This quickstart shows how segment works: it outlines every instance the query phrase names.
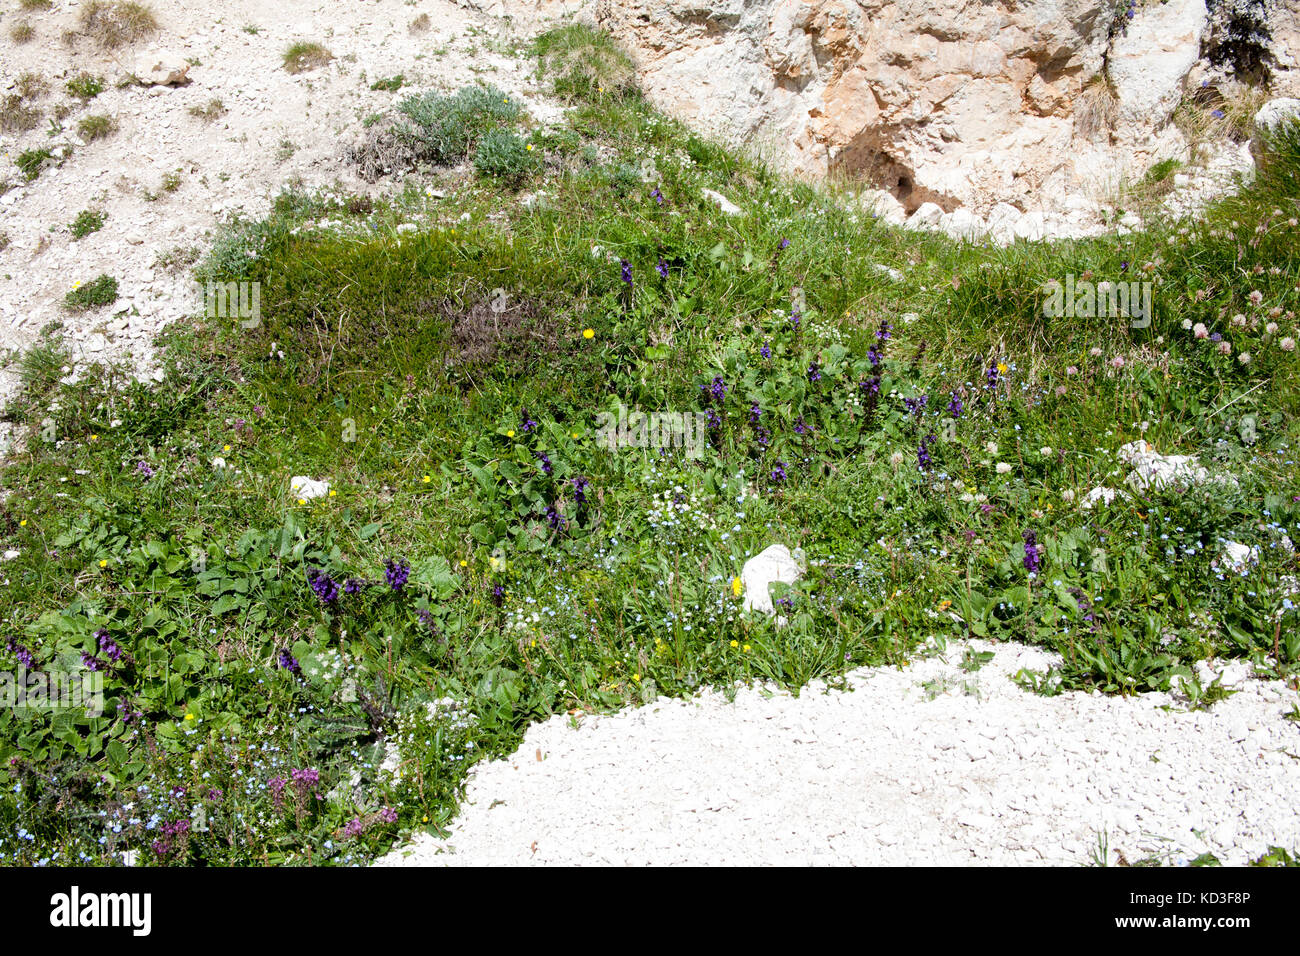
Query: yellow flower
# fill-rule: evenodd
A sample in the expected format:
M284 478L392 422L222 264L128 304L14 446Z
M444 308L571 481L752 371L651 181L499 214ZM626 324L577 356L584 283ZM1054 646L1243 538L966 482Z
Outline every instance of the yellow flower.
M528 144L527 146L527 150L529 151L533 151L535 149L534 148L533 144Z
M99 560L99 568L106 568L108 564L108 560Z
M585 339L592 339L595 334L594 329L590 328L584 329L582 334Z
M509 439L515 437L515 432L512 428L506 431L506 435Z
M751 651L751 645L747 644L746 643L743 647L743 652L747 652Z
M425 823L429 822L429 818L426 814L422 818L422 822L426 822Z
M306 499L302 498L298 498L297 500L297 504L301 505L305 505L306 503Z
M737 575L732 579L731 588L734 597L738 597L742 594L744 586L742 581Z
M334 490L330 490L328 494L329 497L335 497L338 493Z
M195 719L195 715L191 713L187 713L183 716L185 721L192 721Z
M431 482L431 475L426 474L421 478L422 483L426 483L426 484Z
M459 566L463 568L468 566L468 564L467 560L462 560L459 562Z
M1007 372L1008 368L1005 363L999 362L997 365L998 372L1001 374L1005 374Z
M90 437L90 441L97 441L98 439L98 435L93 433Z
M228 444L227 444L223 446L223 451L225 452L229 452L232 450L230 445Z
M579 433L575 432L571 434L571 437L576 440L580 438Z
M639 683L641 679L640 673L634 673L632 676L632 680Z
M738 641L734 639L730 641L730 647L735 648L739 646L739 642Z
M938 606L938 610L941 612L947 610L952 604L951 600L944 599Z
M19 524L20 524L20 527L26 527L27 523L27 519L22 519Z

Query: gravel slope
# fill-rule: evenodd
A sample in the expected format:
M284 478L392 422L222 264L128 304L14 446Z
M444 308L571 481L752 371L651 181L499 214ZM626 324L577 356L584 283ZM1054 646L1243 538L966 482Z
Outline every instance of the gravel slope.
M425 835L381 860L379 865L590 864L1086 864L1096 860L1103 835L1110 863L1153 857L1178 865L1208 850L1226 864L1243 864L1272 846L1299 847L1300 724L1286 719L1298 696L1280 683L1253 679L1241 664L1228 668L1224 681L1239 691L1207 712L1192 712L1168 693L1119 698L1073 692L1050 698L1030 694L1008 679L1022 668L1043 670L1054 656L1037 648L970 642L975 650L994 650L994 659L973 674L960 668L965 642L903 668L867 668L849 674L852 693L811 686L797 698L772 689L740 689L732 703L716 692L687 701L667 700L608 716L554 718L531 728L516 755L476 767L462 812L445 842Z

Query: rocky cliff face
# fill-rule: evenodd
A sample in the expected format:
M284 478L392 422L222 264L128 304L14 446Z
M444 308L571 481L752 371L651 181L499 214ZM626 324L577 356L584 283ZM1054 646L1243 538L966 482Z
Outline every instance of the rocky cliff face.
M927 202L983 213L1001 201L1025 209L1060 209L1066 197L1135 176L1154 160L1185 152L1186 142L1170 120L1193 73L1208 83L1225 77L1233 65L1209 64L1204 47L1212 41L1231 62L1255 44L1280 95L1294 95L1300 46L1296 0L1210 0L1145 0L1122 8L1109 0L711 0L596 0L594 20L623 41L635 55L646 91L664 109L734 144L746 144L781 169L814 177L843 175L888 189L908 213Z

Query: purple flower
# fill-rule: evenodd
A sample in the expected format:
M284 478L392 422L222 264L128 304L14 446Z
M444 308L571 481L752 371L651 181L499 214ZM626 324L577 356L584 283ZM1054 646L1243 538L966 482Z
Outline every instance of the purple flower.
M30 669L34 669L34 657L31 651L25 646L17 642L11 637L6 639L6 648L17 657L21 665L25 668Z
M345 582L343 589L344 593L350 596L358 594L362 591L365 585L364 581L360 579L349 577Z
M769 429L763 426L756 426L754 430L756 439L761 448L765 448L770 444L771 438L771 433Z
M423 625L432 630L436 630L436 620L433 614L427 608L418 608L416 612L417 617Z
M917 456L918 462L918 470L924 472L929 471L932 467L933 463L929 450L929 446L937 440L935 435L931 434L927 434L919 444Z
M790 321L793 328L797 331L800 325L801 319L801 313L797 310L791 310Z
M651 192L651 196L661 207L664 203L664 198L659 188L655 187Z
M904 404L906 409L909 414L913 414L920 418L924 409L928 403L928 395L923 395L918 398L904 398Z
M1220 119L1224 118L1225 114L1223 110L1215 109L1211 111L1211 115L1213 118Z
M765 341L760 350L761 357L765 360L770 360L772 354L769 341Z
M878 370L882 359L882 354L875 346L871 346L868 350L867 357L869 362L874 370Z
M90 671L102 671L106 666L104 662L97 658L85 652L81 652L81 659L83 666Z
M805 435L811 433L812 429L807 424L801 415L796 421L794 427L795 432L800 435Z
M279 668L287 670L296 675L301 673L299 662L293 656L288 649L282 649L278 652L276 664Z
M100 649L110 661L115 662L119 661L123 653L118 645L111 639L107 630L101 628L95 634Z
M891 338L892 330L891 324L882 320L879 328L875 334L878 340L882 341L886 341Z
M881 381L881 377L877 375L870 378L862 380L859 384L860 389L868 396L874 397L879 394Z
M986 371L986 389L995 389L999 381L999 373L996 363Z
M787 479L787 469L788 465L785 461L779 460L774 463L774 468L771 474L771 480L775 483L779 484L784 483Z
M659 258L656 270L663 280L668 278L668 267L665 261L661 258Z
M947 410L952 414L954 418L959 418L963 410L963 403L955 391L951 397L950 401L947 406Z
M394 592L401 592L408 581L410 573L410 564L404 559L387 559L385 563L385 576L387 584Z
M540 464L540 468L546 475L550 476L553 472L553 465L546 453L542 452L538 452L536 456Z
M822 377L822 374L818 363L814 361L810 365L807 371L807 375L809 382L814 384L820 381Z
M755 401L751 403L749 418L750 424L757 425L760 423L762 411L759 403Z
M718 430L721 426L720 418L714 409L710 408L706 410L706 417L707 427L711 430Z
M339 589L337 584L327 573L319 569L308 570L307 578L310 586L322 605L329 605L335 603L339 596Z
M351 839L359 836L364 832L366 828L359 817L355 817L345 825L341 832L342 839Z
M503 603L505 595L505 590L503 586L499 584L493 586L492 593L492 601L495 606L500 607Z
M538 423L529 417L529 415L525 412L522 417L521 426L521 430L526 434L531 432L537 429Z
M786 249L790 244L790 240L787 238L782 238L779 243L778 248L782 250Z
M621 279L628 287L630 291L633 286L633 278L632 267L629 261L622 259L620 260L621 268Z
M557 509L553 503L546 508L545 515L549 524L552 529L559 529L566 526L567 522L563 515Z
M397 822L398 816L397 812L393 809L389 807L383 807L378 813L379 819L386 823L393 823Z
M146 479L154 476L155 471L147 462L140 460L137 464L136 471Z
M586 493L590 483L588 479L579 475L571 480L574 487L574 500L580 507L586 503L587 499Z
M1128 270L1129 264L1128 260L1123 260L1120 265L1120 271L1123 272Z
M1218 342L1222 340L1222 335L1216 332L1209 336L1210 341L1214 342Z
M1030 574L1036 574L1041 566L1042 549L1037 545L1035 532L1030 528L1023 532L1024 548L1024 554L1023 565Z

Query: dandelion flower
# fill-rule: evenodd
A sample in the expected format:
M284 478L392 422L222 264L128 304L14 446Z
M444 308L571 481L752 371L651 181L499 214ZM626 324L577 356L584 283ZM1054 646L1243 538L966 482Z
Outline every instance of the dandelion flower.
M431 482L431 476L427 474L422 476L421 482L426 484Z
M730 587L734 596L739 597L743 591L744 586L742 581L738 576L734 576Z
M108 564L108 560L100 560L98 565L101 569L106 568Z
M738 641L734 639L730 641L730 647L735 648L739 646L739 642Z
M515 437L516 432L512 429L508 429L505 435L509 438Z
M590 328L584 329L582 334L585 339L592 339L595 334L594 329Z

